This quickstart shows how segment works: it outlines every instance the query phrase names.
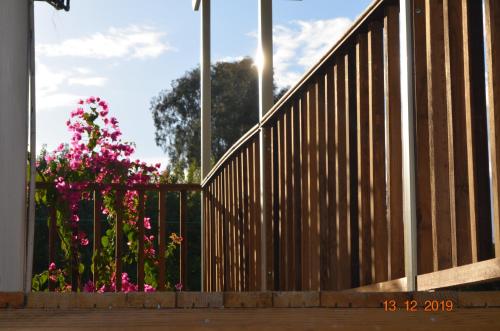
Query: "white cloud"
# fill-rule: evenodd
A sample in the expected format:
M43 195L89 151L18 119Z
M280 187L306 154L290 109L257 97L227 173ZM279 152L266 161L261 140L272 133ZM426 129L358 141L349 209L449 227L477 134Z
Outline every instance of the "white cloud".
M309 21L305 21L301 20L293 21L286 25L278 25L274 27L274 60L275 80L277 85L281 87L290 86L294 85L305 71L315 64L340 38L351 25L352 21L347 18L334 18L336 19Z
M246 57L244 56L227 56L215 60L215 62L234 62L241 61Z
M69 85L73 86L100 87L106 84L108 78L99 76L92 76L92 70L82 67L69 70L57 70L50 67L37 59L36 68L36 82L37 104L37 109L41 111L46 110L64 107L73 107L82 96L64 91L64 87Z
M100 87L104 86L107 81L107 77L73 77L68 79L69 86L70 85L91 86Z
M166 33L158 30L155 27L132 25L124 28L110 28L104 33L96 33L91 35L78 38L67 39L58 44L38 44L36 50L38 55L52 57L68 56L99 59L124 58L137 58L141 59L158 57L165 52L173 49L168 43L163 40Z

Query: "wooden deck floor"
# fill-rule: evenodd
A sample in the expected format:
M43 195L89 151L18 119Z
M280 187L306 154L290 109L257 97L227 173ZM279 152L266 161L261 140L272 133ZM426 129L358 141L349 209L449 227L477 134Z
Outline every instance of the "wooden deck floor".
M427 313L423 312L409 313L402 311L390 313L378 308L203 308L199 309L48 309L10 309L0 311L0 329L25 330L82 330L86 329L99 330L226 330L257 330L261 331L274 330L437 330L481 330L500 330L500 308L484 308L462 309L447 313Z
M500 292L388 292L367 293L345 292L298 292L204 293L189 292L123 293L94 294L86 293L44 293L0 293L0 329L17 330L173 330L189 331L194 330L256 330L260 331L273 330L431 330L477 330L481 331L500 330ZM453 310L447 311L425 312L425 301L437 301L448 300L453 302ZM395 312L385 311L384 300L393 300L398 308ZM405 303L409 300L419 304L415 306L416 312L408 312Z

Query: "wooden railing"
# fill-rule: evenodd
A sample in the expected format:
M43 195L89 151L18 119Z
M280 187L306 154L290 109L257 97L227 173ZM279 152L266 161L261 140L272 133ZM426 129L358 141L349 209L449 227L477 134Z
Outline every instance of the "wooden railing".
M115 278L120 280L122 275L123 241L124 237L123 232L123 199L126 191L134 191L138 193L137 221L138 229L137 239L138 243L137 256L137 285L139 291L144 291L144 272L145 260L144 237L145 230L144 223L145 216L152 216L145 214L145 201L146 193L157 192L158 198L158 244L156 249L158 266L157 290L164 291L166 282L166 266L165 255L158 252L165 252L167 244L167 209L166 198L168 192L179 192L179 221L180 235L183 239L180 246L179 279L185 289L187 284L187 256L188 244L186 210L188 193L200 191L200 184L138 184L130 185L112 184L92 185L85 190L92 194L93 214L93 234L88 236L92 239L93 247L93 256L97 255L101 251L102 221L103 216L102 207L102 197L100 193L105 189L114 190L116 196L114 206L116 211L115 224ZM56 201L47 201L49 232L48 238L49 254L49 263L56 261L56 254L58 237L56 219ZM83 285L78 283L79 274L76 255L76 248L71 246L71 291L80 291ZM40 182L36 185L38 190L45 190L52 189L55 195L55 199L59 199L53 184ZM54 291L57 283L49 279L49 291ZM121 291L121 281L116 281L116 292ZM97 273L93 273L93 284L98 283ZM73 229L73 235L78 235L78 226Z
M355 288L362 290L405 290L403 226L399 13L399 1L379 1L374 2L345 35L266 115L256 127L252 129L221 158L202 184L204 195L204 288L209 291L262 289L277 290L337 290ZM418 244L418 288L422 290L500 279L500 155L498 151L500 118L500 3L496 0L486 0L484 11L482 1L442 0L414 0L414 57L416 165ZM266 200L260 205L259 177L263 170L271 175L264 185ZM259 131L263 131L264 160L259 160Z

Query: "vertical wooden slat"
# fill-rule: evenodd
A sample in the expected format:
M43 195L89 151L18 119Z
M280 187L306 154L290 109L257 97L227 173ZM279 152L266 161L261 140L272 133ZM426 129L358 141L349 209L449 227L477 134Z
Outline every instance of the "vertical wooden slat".
M248 199L249 203L248 208L248 234L249 238L248 243L248 259L249 287L249 291L257 291L255 268L255 253L256 245L255 247L256 231L255 227L256 223L256 217L255 210L256 212L255 189L255 180L254 173L255 169L254 158L254 141L252 140L249 144L247 152L248 153L247 164L248 188Z
M224 275L225 270L224 261L224 250L225 252L224 235L225 208L224 201L224 183L225 179L223 170L219 175L219 214L220 212L218 228L219 244L219 276L218 274L220 286L219 291L224 291L224 284L225 280Z
M309 164L309 175L308 179L309 191L309 197L308 202L310 211L309 226L309 245L308 249L310 262L310 290L319 290L319 275L320 271L319 250L319 200L318 155L318 130L317 126L318 98L318 86L315 79L313 84L308 91L308 126Z
M228 239L229 241L228 234L228 206L227 195L228 191L227 184L228 180L227 175L227 167L225 166L221 169L222 183L222 194L221 198L222 208L222 222L221 227L222 235L222 269L223 274L222 278L223 284L222 291L228 291L228 254Z
M216 181L212 181L211 186L211 200L212 212L209 229L210 229L209 235L211 239L210 240L210 254L211 272L211 276L210 287L212 292L217 291L217 281L216 250L216 216L217 218L216 209Z
M122 283L122 266L123 244L123 203L124 191L119 188L116 192L115 203L116 219L115 230L116 234L115 243L115 286L116 292L120 292Z
M215 269L215 291L220 291L221 281L220 274L221 276L221 258L220 245L221 239L219 236L219 230L220 226L221 214L220 191L220 179L221 179L220 175L216 175L214 183L215 187L215 211L216 213L214 223L214 231L215 253L214 257Z
M206 228L207 214L208 208L206 196L207 196L207 190L206 185L203 189L201 199L202 197L203 214L202 225L200 228L201 232L201 236L203 239L201 242L201 250L202 268L201 273L202 271L202 290L207 292L207 270L206 247Z
M238 172L238 159L236 154L232 162L233 172L233 220L233 266L234 270L235 290L238 291L240 290L239 263L239 212L238 195L239 191Z
M308 181L309 175L308 148L308 126L307 95L303 93L300 100L300 133L301 149L300 153L301 175L301 232L301 281L301 290L309 290L310 268L310 260L308 250L310 244L309 239L309 223L310 211L308 202L309 196L309 188Z
M495 231L494 235L495 245L495 256L500 258L500 161L500 73L500 5L497 0L485 0L485 16L487 61L488 87L488 103L490 135L490 145L492 180L493 212L494 227Z
M213 199L212 197L213 193L212 186L211 182L208 187L207 202L209 208L207 217L207 221L205 226L206 232L206 250L207 272L207 291L213 291L212 284L213 270L213 266L211 258L212 256L212 252L211 248L212 246L211 242L212 240L211 233L211 229L213 217Z
M56 253L56 247L57 225L57 213L56 206L58 199L56 192L54 195L54 200L49 207L49 241L48 245L49 253L49 264L57 262L55 261ZM49 284L48 282L49 291L54 291L56 286L56 282L49 277Z
M358 136L357 144L358 148L358 223L360 239L359 261L360 265L360 285L372 284L372 266L371 251L372 247L371 236L371 208L370 199L371 195L370 174L370 148L369 132L368 65L368 56L367 52L368 42L366 33L361 33L358 37L356 48L357 70L357 114L358 128L357 132Z
M232 192L231 196L232 212L232 223L231 228L232 232L231 236L232 244L232 262L233 284L233 290L238 292L238 286L237 263L237 251L238 253L237 244L237 208L236 201L237 191L236 193L237 187L237 183L236 170L235 159L233 158L231 162L231 169L232 175L231 179L232 183Z
M211 213L210 196L211 192L210 191L210 184L207 184L205 192L205 204L207 207L206 216L204 224L204 231L205 239L204 244L205 260L204 260L206 284L204 290L208 292L210 291L210 257L210 244L209 229Z
M242 150L242 184L243 192L242 196L243 208L242 227L243 241L243 258L244 282L243 287L244 291L248 291L250 283L249 280L250 273L249 270L249 233L250 235L249 226L249 204L248 197L249 199L248 176L248 148L245 146Z
M349 238L348 215L349 211L347 198L349 194L347 175L348 172L347 143L346 139L348 132L346 128L346 97L345 78L346 74L345 61L345 57L339 57L335 66L335 85L336 91L335 95L336 101L336 116L335 121L336 125L335 136L335 144L337 148L336 166L337 172L336 195L337 203L336 221L337 235L337 247L338 289L345 289L350 287L351 276L350 261L348 246Z
M426 32L425 0L414 0L414 27L413 32L414 36L415 96L414 100L415 104L416 130L416 178L418 178L417 184L417 220L418 270L419 273L428 273L434 270L433 262L434 248L433 250L430 192L430 172L429 147L429 122L428 113L427 90Z
M279 249L280 271L280 290L286 290L288 279L286 245L287 247L287 231L286 222L287 222L285 189L286 184L285 161L285 144L284 140L285 130L285 115L281 114L276 124L277 134L278 173L277 175L278 185L278 190L277 194L279 198L277 202L278 206L279 228L278 227L279 235Z
M301 147L300 124L300 102L297 98L294 103L292 114L292 134L291 149L293 164L293 175L292 190L293 194L292 198L293 214L293 237L292 241L293 245L294 267L295 274L294 279L293 290L300 290L302 283L301 274L302 276L301 251L301 170Z
M157 254L158 258L158 284L157 291L164 291L166 282L166 272L165 255L167 235L166 230L167 207L166 206L166 191L160 190L159 194L158 211L158 250ZM205 242L209 244L210 237L209 239L208 235ZM210 192L206 195L210 197ZM205 228L208 228L207 223ZM208 206L210 209L211 207L209 204ZM209 267L209 264L206 266Z
M356 99L356 60L355 45L350 44L348 53L345 58L346 66L346 123L347 133L346 137L347 163L348 170L347 174L348 196L348 253L350 260L350 287L355 287L359 286L359 246L358 215L358 205L357 201L358 195L357 191L358 189L356 177L357 177L357 122Z
M211 182L212 192L213 214L213 218L211 224L211 232L210 232L212 247L212 252L211 256L212 260L212 281L213 279L212 287L213 285L212 291L217 291L218 280L217 276L219 267L217 262L218 254L217 247L218 241L217 234L218 212L219 207L217 201L218 188L217 185L218 180L218 176L215 176Z
M290 105L286 110L285 117L285 133L284 137L285 145L285 179L286 183L285 196L286 210L287 248L287 273L288 275L287 290L293 290L295 286L295 272L294 241L294 228L293 205L293 168L292 145L292 115L293 109Z
M227 166L228 176L228 215L229 213L228 222L228 260L229 268L228 266L229 282L229 287L230 291L235 291L234 283L233 264L233 253L234 249L233 240L233 185L234 181L233 180L232 163L233 162L229 161Z
M383 48L382 40L383 36L382 24L378 22L373 22L370 26L368 34L368 46L369 66L368 70L369 80L370 153L370 180L372 188L371 206L373 233L374 255L372 256L375 268L374 281L381 282L388 279L388 259L386 205L385 157L384 101Z
M326 115L327 117L325 121L327 126L327 152L328 164L327 168L328 176L328 198L327 202L328 210L328 228L329 238L328 255L329 259L328 263L329 279L328 285L326 289L333 290L337 289L338 282L337 237L337 225L336 221L337 205L337 166L336 161L337 157L336 132L337 128L336 124L335 87L334 67L329 67L326 78Z
M211 291L212 264L211 263L211 244L210 229L212 217L212 197L211 199L212 192L210 184L207 188L207 197L206 195L208 209L207 212L207 217L205 225L205 231L206 239L205 244L206 260L206 270L207 278L206 283L207 281L206 287L207 291Z
M387 144L387 158L388 174L387 178L388 194L388 210L387 219L389 226L389 266L388 279L395 279L403 277L405 273L404 268L403 204L402 195L402 154L401 131L401 91L400 86L399 17L399 8L396 6L388 6L386 10L384 21L385 29L385 44L384 48L386 77L385 92L387 132L386 134Z
M222 239L223 243L223 291L229 291L229 274L228 270L229 266L229 262L228 258L229 252L229 242L228 225L229 217L228 186L228 173L227 166L222 167L223 185L223 195L222 199L223 203L223 225L222 223L223 231Z
M329 253L329 249L330 243L329 238L327 198L328 173L326 170L326 132L328 129L326 126L326 93L325 89L326 85L326 77L325 72L321 71L318 78L317 93L317 133L318 155L318 186L319 209L318 218L319 242L317 254L319 258L319 289L323 290L328 289L329 275L328 269Z
M446 97L448 106L453 108L453 134L452 138L455 151L453 160L455 176L454 180L456 204L451 207L455 209L457 229L457 238L461 244L459 256L460 262L471 263L473 259L477 261L477 250L471 248L476 246L470 235L471 215L475 219L475 210L473 184L469 191L469 181L474 179L473 172L469 173L468 160L474 161L469 148L472 136L472 129L470 119L465 119L468 115L465 106L465 98L470 98L470 93L466 96L464 76L465 72L464 53L465 43L469 40L463 38L463 25L466 25L467 15L463 16L462 5L453 0L444 0L443 7L445 43L446 79Z
M208 249L209 245L208 244L208 227L210 211L209 200L209 186L206 186L204 192L204 196L205 216L203 221L204 223L203 232L204 238L204 245L203 249L204 257L204 290L209 292L209 268Z
M244 277L243 276L243 234L242 230L243 230L242 224L243 220L242 189L242 179L241 158L241 154L242 153L238 152L235 159L236 163L236 205L237 215L236 222L237 232L236 236L237 248L237 272L238 292L243 290Z
M137 269L137 281L138 289L140 292L144 291L144 259L145 255L144 248L144 237L145 233L144 224L144 211L145 205L144 206L145 197L145 193L141 189L138 193L138 218L137 222L138 228L138 246Z
M274 263L273 267L274 271L273 273L274 277L274 290L282 290L281 286L281 266L280 261L281 251L279 225L279 203L280 205L279 196L279 161L278 163L279 155L278 130L278 125L276 122L272 128L271 144L272 156L272 190L273 212L272 237L272 243L274 256L273 259Z
M416 163L417 207L417 222L418 270L419 274L428 273L434 271L434 262L433 264L434 248L432 234L431 205L430 176L429 141L429 117L427 97L428 90L427 83L426 31L425 0L414 0L414 27L415 93L416 135Z
M263 224L261 224L261 211L265 207L261 205L260 198L261 193L260 180L260 153L259 139L258 135L254 141L254 177L255 193L254 197L256 205L256 251L255 255L256 271L256 278L257 290L261 290L266 279L262 279L262 272L265 267L261 261L263 261L263 255L267 253L262 250L262 240L261 233Z
M188 262L187 258L188 254L188 248L187 218L186 208L187 202L187 191L180 191L180 211L179 215L180 221L180 235L183 239L181 243L180 262L180 279L184 289L189 289L187 282L187 268Z
M456 265L455 213L454 206L455 202L454 185L453 142L452 138L452 122L451 107L447 99L446 74L446 68L450 67L446 59L443 41L447 37L444 32L443 7L443 0L426 0L425 14L426 12L427 53L429 128L429 151L431 187L431 216L433 228L434 263L435 269L445 269Z
M468 42L464 41L466 55L465 60L466 67L465 86L467 92L471 94L470 99L466 100L467 107L473 127L471 154L474 158L473 175L468 175L475 180L470 182L469 191L475 190L474 197L475 209L470 211L475 211L475 224L471 224L471 237L476 231L476 236L470 240L477 242L478 260L486 260L494 257L494 249L492 241L491 203L490 170L488 150L488 127L487 104L485 77L485 50L483 7L482 2L468 0L468 2L462 2L463 11L468 13L468 19L464 21L464 38L468 38ZM457 243L458 248L462 246ZM473 171L469 167L469 172Z

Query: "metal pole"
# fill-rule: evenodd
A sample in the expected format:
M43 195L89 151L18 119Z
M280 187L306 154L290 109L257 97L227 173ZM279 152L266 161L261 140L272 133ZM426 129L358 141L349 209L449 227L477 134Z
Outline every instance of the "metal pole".
M211 77L211 16L210 0L193 1L193 9L198 10L201 4L201 57L200 61L201 97L201 181L207 176L211 167ZM201 198L201 258L202 279L201 280L202 290L204 290L204 268L206 261L204 261L204 249L205 245L204 234L204 195L202 191Z
M209 173L211 166L211 84L211 26L210 15L211 11L210 6L210 0L202 0L201 9L201 33L202 37L201 42L201 138L202 142L201 157L201 162L202 178L204 179Z
M28 133L28 75L30 42L29 38L30 0L1 0L0 5L0 69L0 214L0 292L23 291L25 287L26 255L26 180Z
M258 49L259 65L259 119L262 120L263 116L270 110L273 104L273 51L272 28L272 0L258 0L258 19L259 41ZM266 184L270 179L270 174L265 162L266 154L269 158L270 148L266 143L268 140L266 136L267 130L261 127L259 135L260 150L260 192L261 214L261 269L262 271L261 276L262 282L261 291L267 291L267 281L269 273L266 268L267 264L266 257L266 226L271 220L267 219L266 202L269 198L269 192L266 191Z
M403 171L403 209L404 231L405 271L407 282L407 291L417 291L417 285L416 280L417 274L417 238L416 215L415 165L415 143L414 134L415 130L414 121L414 98L413 57L414 53L413 48L413 0L400 0L400 37L401 71L402 125Z
M30 62L30 142L30 170L28 220L27 243L27 260L25 286L25 292L31 292L31 282L33 262L34 246L35 216L35 202L36 180L36 102L35 57L35 42L34 19L34 5L33 1L30 1L30 52L29 56Z

